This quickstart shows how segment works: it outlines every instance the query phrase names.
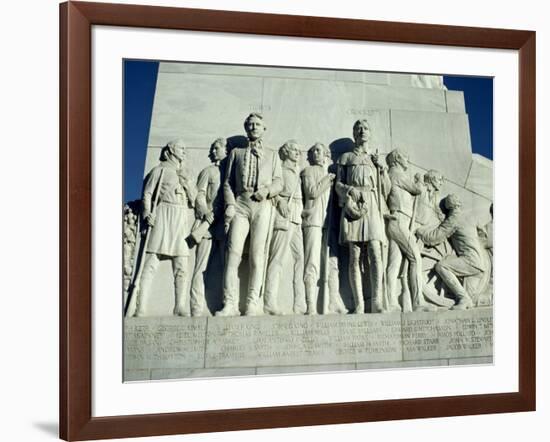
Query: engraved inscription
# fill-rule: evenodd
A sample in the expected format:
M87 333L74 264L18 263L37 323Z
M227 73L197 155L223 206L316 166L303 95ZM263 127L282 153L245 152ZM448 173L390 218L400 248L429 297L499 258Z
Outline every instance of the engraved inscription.
M404 360L476 357L481 356L491 356L493 345L492 339L493 333L492 310L487 307L465 312L457 311L448 311L435 315L427 313L417 313L403 316L403 344Z
M234 321L218 318L209 321L206 367L297 365L323 363L349 363L373 360L392 361L401 359L401 322L399 316L370 316L340 318L336 317L325 317L307 318L299 316L273 318L269 321L256 318L248 318L238 323Z
M206 319L162 318L151 318L143 319L133 318L125 320L125 339L124 343L125 353L125 368L195 368L204 366L204 356L206 324Z
M439 329L438 333L441 347L441 357L461 357L484 356L492 355L493 341L493 321L492 314L486 315L482 315L477 312L485 311L492 312L492 309L478 309L475 314L468 317L461 317L445 316L439 320Z

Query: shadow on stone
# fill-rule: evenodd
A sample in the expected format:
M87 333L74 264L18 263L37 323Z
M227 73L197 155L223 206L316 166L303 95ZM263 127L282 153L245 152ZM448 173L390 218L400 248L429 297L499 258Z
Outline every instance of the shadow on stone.
M242 148L247 146L248 140L246 136L240 135L235 135L227 138L227 150L229 154L234 148Z
M342 153L352 151L354 147L354 143L352 139L348 138L342 138L332 141L329 146L331 153L331 157L333 161L336 161Z

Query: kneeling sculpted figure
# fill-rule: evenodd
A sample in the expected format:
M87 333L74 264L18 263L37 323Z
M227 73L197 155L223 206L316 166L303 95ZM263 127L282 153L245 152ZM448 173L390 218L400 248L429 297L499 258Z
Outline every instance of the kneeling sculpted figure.
M349 278L356 306L354 313L364 313L365 311L361 265L362 260L370 278L372 312L385 312L383 297L383 280L384 268L382 252L382 245L385 240L384 225L382 215L383 194L391 185L385 169L380 163L377 155L372 152L369 147L370 133L371 129L368 121L364 119L356 122L353 127L353 133L355 144L353 151L342 154L338 160L336 190L340 199L340 204L343 208L341 217L340 242L349 246Z
M445 208L448 212L444 221L434 228L430 227L416 229L416 234L426 245L436 245L448 239L457 255L450 255L443 258L436 264L435 269L451 292L456 296L458 302L451 308L459 310L464 310L475 306L468 289L470 284L474 283L487 272L481 250L481 245L475 225L468 221L461 211L461 202L458 196L451 194L444 199ZM459 278L464 278L464 286L460 282Z
M221 316L240 316L238 289L238 268L242 258L245 241L249 236L249 260L250 268L246 304L246 315L258 315L263 313L260 295L263 279L267 245L271 228L272 206L271 200L280 193L283 187L281 164L277 153L266 149L263 145L262 138L266 129L262 115L253 112L245 119L244 126L248 139L248 145L243 148L235 148L230 153L224 182L225 216L225 224L228 231L227 248L223 290L224 308L215 314Z

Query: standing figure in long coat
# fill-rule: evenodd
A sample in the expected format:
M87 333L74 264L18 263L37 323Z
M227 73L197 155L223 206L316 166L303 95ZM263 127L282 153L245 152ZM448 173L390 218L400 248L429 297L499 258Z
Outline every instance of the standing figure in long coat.
M385 312L383 297L384 263L383 265L382 245L386 241L382 213L384 195L391 186L386 170L380 163L377 155L370 150L369 143L371 130L368 120L357 120L353 127L353 133L355 144L353 151L342 154L338 160L336 188L343 209L341 218L340 235L340 242L349 246L349 279L356 306L354 313L365 313L365 308L361 267L368 268L370 280L372 307L371 312Z
M160 261L166 259L171 259L174 278L175 296L175 303L174 314L181 316L190 316L190 308L189 297L185 290L189 251L186 240L188 216L188 208L192 207L195 197L194 187L183 168L186 154L186 147L180 139L169 143L161 150L160 164L154 167L147 176L145 180L142 199L144 220L150 228L147 246L143 256L144 264L136 300L136 309L135 316L146 316L146 305L151 293L151 285ZM154 193L157 201L157 206L153 208L153 199Z

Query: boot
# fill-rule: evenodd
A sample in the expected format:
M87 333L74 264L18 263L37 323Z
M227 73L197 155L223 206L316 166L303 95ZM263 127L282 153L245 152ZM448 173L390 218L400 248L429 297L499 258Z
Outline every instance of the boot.
M375 283L371 283L372 290L371 307L371 313L387 313L391 310L385 308L383 301L382 293L382 287L377 286Z
M148 273L142 275L142 278L140 286L135 294L136 298L136 308L133 317L143 317L147 316L145 304L148 296L152 280L152 276Z
M308 315L317 315L317 289L316 285L311 283L307 283L305 287L306 293L307 310L306 313Z
M457 304L456 304L450 309L455 310L464 310L472 308L474 305L472 300L469 295L465 294L464 295L460 295Z
M348 312L347 308L345 306L340 298L338 293L336 300L331 298L333 298L332 294L331 297L327 310L327 314L347 314Z
M188 297L182 289L182 285L180 280L180 284L176 284L176 301L175 306L173 312L174 316L189 317L191 316L190 307L190 301Z
M362 282L361 277L362 279L361 273L350 269L350 283L352 290L355 303L355 310L352 312L355 314L365 314L365 307L362 288Z
M141 294L141 289L135 294L136 298L136 309L133 315L135 317L144 317L146 316L146 312L144 306L144 300Z
M249 292L247 299L247 305L245 313L245 316L259 316L263 315L263 307L259 298L259 294L254 290Z
M238 308L234 305L231 303L226 303L223 308L223 309L215 313L216 318L217 317L227 317L240 316L240 312Z
M192 309L191 315L194 317L212 317L212 314L208 308L208 307L205 306L201 309Z
M263 312L268 315L272 315L277 316L285 314L278 306L276 295L270 292L266 291L264 297L264 303Z
M324 294L324 296L328 296L329 300L326 314L347 314L348 311L343 302L339 292L339 282L337 262L330 267L329 266L328 294ZM329 265L335 262L330 260L329 260Z
M412 309L416 312L433 312L438 311L438 307L434 305L423 300L421 302L417 302Z
M189 309L184 306L180 305L176 305L173 311L174 316L186 317L190 317L191 315L189 311Z
M224 290L224 307L219 311L215 313L215 317L229 317L240 316L240 312L237 303L237 299L235 295L232 291L228 290Z

